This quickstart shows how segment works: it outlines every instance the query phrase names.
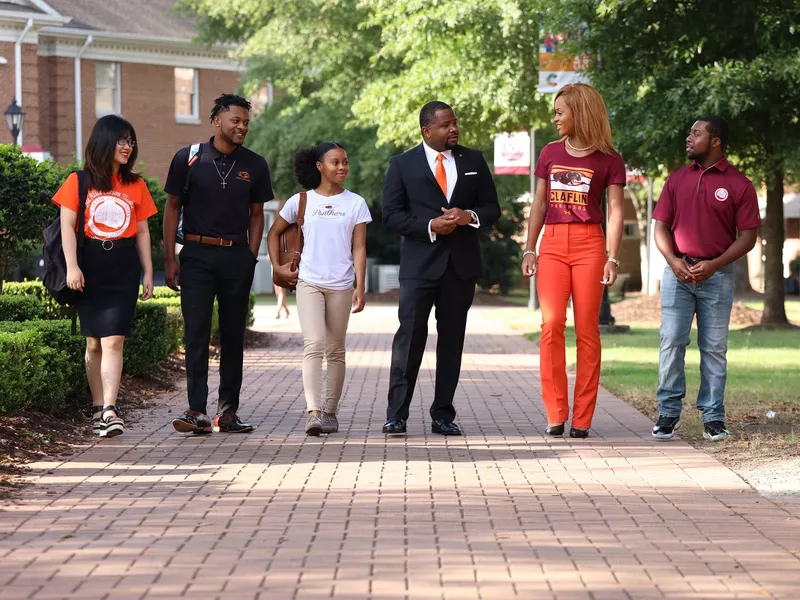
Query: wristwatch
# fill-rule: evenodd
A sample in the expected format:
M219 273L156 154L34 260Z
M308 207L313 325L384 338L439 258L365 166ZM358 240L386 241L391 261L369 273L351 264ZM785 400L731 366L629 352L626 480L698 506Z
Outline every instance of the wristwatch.
M612 257L608 257L607 260L607 262L611 262L615 264L618 268L620 264L618 259Z

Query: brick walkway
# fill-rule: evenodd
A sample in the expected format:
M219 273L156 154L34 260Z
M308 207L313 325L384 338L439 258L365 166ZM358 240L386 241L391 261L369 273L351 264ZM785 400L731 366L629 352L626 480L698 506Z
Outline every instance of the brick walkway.
M432 391L432 352L425 360L407 438L386 439L379 433L384 415L391 337L396 321L394 308L372 307L351 321L348 376L339 435L313 439L301 433L304 420L299 367L302 348L295 323L260 321L278 331L274 347L248 354L242 416L260 426L252 436L181 437L172 431L168 420L184 406L181 392L115 440L106 440L64 461L35 464L36 485L25 490L21 501L0 511L0 598L204 598L503 599L511 598L572 600L631 599L797 598L800 593L800 515L758 496L736 475L711 458L681 442L655 444L648 438L649 422L633 409L603 391L592 439L578 440L545 438L534 346L505 331L482 310L473 310L457 407L466 437L448 439L430 434L427 413Z

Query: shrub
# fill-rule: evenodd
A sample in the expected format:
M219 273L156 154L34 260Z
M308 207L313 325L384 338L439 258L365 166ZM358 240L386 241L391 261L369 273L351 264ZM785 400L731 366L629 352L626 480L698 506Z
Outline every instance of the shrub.
M0 368L3 374L0 378L0 412L19 412L28 406L37 382L32 378L45 364L43 353L44 348L36 331L26 330L12 333L0 332Z
M180 293L175 291L170 288L166 286L155 286L153 290L153 299L172 298L180 298Z
M84 366L85 340L79 335L71 335L71 323L67 321L30 321L26 322L0 322L0 412L17 412L26 408L53 409L64 405L68 401L84 393L87 388Z
M43 305L37 296L10 296L0 295L0 321L28 321L43 318Z
M70 320L45 321L38 320L22 322L0 322L0 413L17 412L29 407L40 409L54 409L84 395L88 389L84 365L85 341L81 334L72 335ZM170 324L182 324L178 311L168 320L168 308L163 305L140 302L137 306L131 335L126 339L123 360L124 372L128 374L142 373L164 362L168 356L171 340L179 339L176 330L170 328Z
M170 341L167 332L167 308L160 304L140 301L137 305L131 335L126 339L123 354L123 369L126 374L138 374L164 362L168 358Z
M3 296L33 296L37 298L41 301L43 314L40 318L49 319L60 319L69 315L69 309L62 307L57 303L39 280L34 281L14 282L5 282L1 292Z
M50 200L68 173L67 169L62 169L55 163L51 161L40 162L22 153L19 148L8 145L0 144L0 230L3 234L0 238L0 278L4 279L11 266L26 255L34 244L41 241L43 229L54 219L58 211Z

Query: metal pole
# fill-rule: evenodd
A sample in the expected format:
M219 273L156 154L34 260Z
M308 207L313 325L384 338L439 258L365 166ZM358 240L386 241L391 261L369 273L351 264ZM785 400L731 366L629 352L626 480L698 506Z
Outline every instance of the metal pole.
M22 87L22 69L21 46L23 40L33 26L33 20L28 18L26 25L18 39L15 42L14 50L15 54L15 94L16 100L19 106L23 106ZM22 137L22 133L21 130L18 134L18 144L21 146L23 142Z
M647 205L646 246L646 259L647 263L646 268L646 293L648 296L652 294L651 279L651 258L652 236L652 217L653 195L653 177L648 177Z
M93 41L93 36L89 35L85 42L76 55L74 61L75 105L75 129L76 151L76 158L79 163L83 161L82 124L82 101L81 78L81 58L85 50Z
M535 129L531 126L530 135L530 184L531 210L532 212L536 189L536 177L534 173L536 163L535 140ZM535 273L529 280L529 293L528 310L535 311L539 309L539 303L536 282L537 277ZM534 240L534 249L536 251L538 240ZM530 223L530 214L529 221Z

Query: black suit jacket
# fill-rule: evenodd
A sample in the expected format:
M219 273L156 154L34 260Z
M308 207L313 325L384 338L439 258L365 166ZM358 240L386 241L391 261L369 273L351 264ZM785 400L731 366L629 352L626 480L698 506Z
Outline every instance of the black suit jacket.
M475 211L482 227L489 227L500 218L500 210L495 186L487 164L480 151L460 146L452 150L458 174L456 185L449 205L430 168L422 143L416 147L391 159L385 181L382 199L382 221L389 229L402 235L400 270L400 279L438 279L444 274L449 259L460 279L478 279L482 271L478 230L471 226L458 226L450 236L438 235L435 243L430 241L428 226L430 220L442 215L442 208L458 208Z

